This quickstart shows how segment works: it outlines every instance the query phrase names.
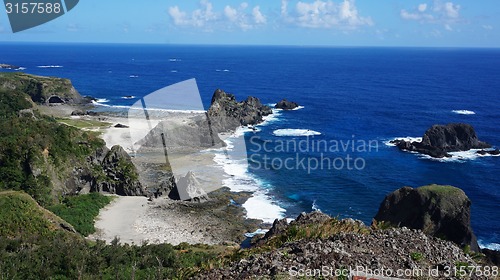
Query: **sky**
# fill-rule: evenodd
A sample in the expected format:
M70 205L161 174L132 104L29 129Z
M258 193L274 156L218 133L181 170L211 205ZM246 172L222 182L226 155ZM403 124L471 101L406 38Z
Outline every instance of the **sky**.
M432 0L260 0L253 1L205 0L198 1L162 0L133 1L129 0L81 0L75 8L66 14L50 22L22 32L12 33L4 6L0 7L0 42L74 42L97 43L189 44L258 45L369 46L461 47L500 47L500 0L454 0L450 1Z

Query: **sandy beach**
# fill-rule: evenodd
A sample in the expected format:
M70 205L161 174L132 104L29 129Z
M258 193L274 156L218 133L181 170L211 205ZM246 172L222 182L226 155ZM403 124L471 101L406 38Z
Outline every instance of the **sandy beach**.
M259 222L255 220L245 220L242 208L229 204L228 200L244 201L249 194L232 194L227 191L219 191L209 202L201 203L173 201L167 198L161 198L149 201L144 197L131 197L117 196L110 205L102 209L96 220L95 225L97 232L87 237L92 240L103 240L109 243L116 237L123 243L140 245L144 242L153 243L169 243L175 245L185 242L192 244L239 244L244 238L243 233L255 231Z

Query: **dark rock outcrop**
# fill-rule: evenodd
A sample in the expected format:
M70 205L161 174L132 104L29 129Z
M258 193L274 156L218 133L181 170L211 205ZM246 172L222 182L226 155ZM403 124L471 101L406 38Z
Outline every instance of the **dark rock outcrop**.
M461 246L470 246L471 250L478 252L479 248L476 237L473 232L470 224L471 216L470 208L471 202L462 190L449 186L430 185L418 188L404 187L388 195L381 204L378 212L374 219L377 222L387 222L392 225L400 227L405 227L422 230L424 233L451 241Z
M13 65L7 64L0 64L0 69L15 70L20 70L21 68L21 67Z
M135 196L144 195L144 191L140 182L139 181L139 176L136 168L127 152L120 146L117 145L112 147L110 151L107 153L102 162L102 168L108 179L101 183L100 188L104 191L120 195Z
M245 101L239 102L236 99L234 95L227 93L220 89L217 89L214 93L211 101L211 105L208 111L208 116L211 122L212 127L218 132L230 131L235 129L241 125L255 125L263 121L263 117L272 114L272 109L268 106L262 104L258 98L254 97L248 97Z
M288 110L292 110L300 106L295 102L292 102L285 99L283 99L274 106L275 108L279 109Z
M117 124L113 127L118 128L129 128L129 126L118 123L119 124Z
M466 151L473 149L481 149L492 148L489 144L479 140L473 127L469 124L457 123L456 124L440 125L435 125L426 131L421 142L411 142L403 140L397 140L391 141L401 150L413 151L431 156L436 158L451 157L449 152Z

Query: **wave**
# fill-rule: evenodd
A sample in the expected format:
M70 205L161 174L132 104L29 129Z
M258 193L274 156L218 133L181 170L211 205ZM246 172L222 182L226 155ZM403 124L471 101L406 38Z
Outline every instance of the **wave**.
M175 58L170 58L169 61L172 62L179 62L183 60L176 58Z
M467 115L474 115L477 114L473 111L467 110L452 110L452 112L456 114Z
M244 134L251 130L245 127L241 127L236 130L232 136L224 140L226 144L225 148L215 150L215 155L214 160L223 170L226 175L222 182L223 186L227 187L234 192L252 192L252 196L241 206L246 210L246 217L250 219L258 219L262 220L266 223L271 223L278 218L283 218L286 210L279 206L269 195L268 190L272 187L256 177L248 171L248 160L246 155L239 158L231 158L226 154L235 152L240 147L234 147L240 143L244 144Z
M169 109L151 108L147 108L148 111L152 112L152 111L156 112L175 113L196 114L203 114L206 112L203 110L181 110ZM122 105L111 105L100 103L92 100L92 104L96 106L112 108L120 109L135 110L143 112L141 111L145 110L141 107L134 107Z
M13 70L18 71L22 71L28 69L24 67L17 67L19 68Z
M314 200L311 208L312 208L313 211L316 211L321 212L321 210L317 204L316 205L316 200Z
M172 70L169 72L173 73L177 73L179 71L177 70Z
M110 101L110 100L104 98L100 98L95 101L98 103L106 103Z
M36 67L40 68L63 68L63 66L57 65L43 65L39 66Z
M483 155L476 153L483 149L472 149L467 151L449 152L452 157L446 158L435 158L428 155L422 154L417 153L419 152L411 151L406 151L415 154L417 154L419 158L429 160L441 162L464 162L484 157L496 157L500 155L495 155L487 154ZM389 143L394 140L403 140L413 142L421 142L423 138L419 137L411 137L398 137L384 141L383 142L386 146L396 147L395 143Z
M220 70L222 69L216 69L216 72L230 72L230 70L226 69Z
M462 163L480 158L487 157L499 157L500 155L494 155L488 154L482 155L477 153L477 152L482 150L480 149L472 149L468 151L450 152L448 153L453 156L452 157L446 158L436 158L426 155L419 154L419 158L426 159L434 161L443 162L455 162Z
M130 75L129 78L139 78L139 76L137 75Z
M304 106L299 106L297 107L291 110L294 110L292 111L299 110L305 108Z
M123 99L132 99L136 98L136 96L128 95L130 96L126 96L120 97Z
M319 132L307 129L278 129L273 132L274 135L277 136L283 137L288 136L310 136L321 135L321 133Z
M500 251L500 244L498 243L485 243L481 240L478 240L479 247L483 249L488 249L493 250Z
M395 147L397 145L393 143L390 142L393 141L398 140L402 140L412 142L420 142L422 141L422 137L412 137L409 136L405 137L396 137L382 142L387 146Z
M252 238L257 235L263 235L265 234L270 230L266 229L258 229L254 232L250 233L245 233L245 237L250 238Z

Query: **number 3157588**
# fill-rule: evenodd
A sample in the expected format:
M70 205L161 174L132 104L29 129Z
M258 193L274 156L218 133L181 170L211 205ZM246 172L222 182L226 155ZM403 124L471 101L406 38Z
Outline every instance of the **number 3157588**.
M18 14L58 14L62 12L62 8L60 3L45 3L42 2L38 3L5 3L6 12L9 14L13 13Z

